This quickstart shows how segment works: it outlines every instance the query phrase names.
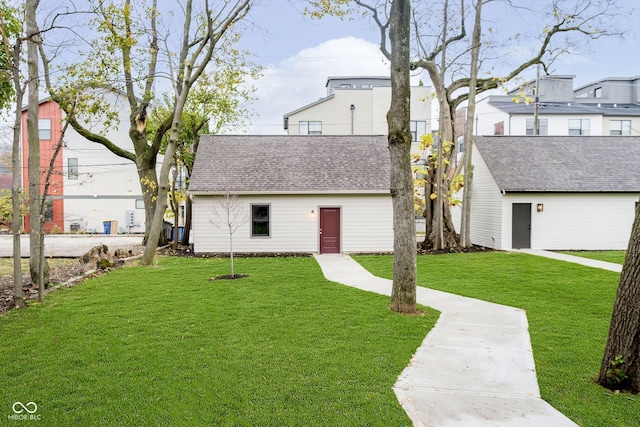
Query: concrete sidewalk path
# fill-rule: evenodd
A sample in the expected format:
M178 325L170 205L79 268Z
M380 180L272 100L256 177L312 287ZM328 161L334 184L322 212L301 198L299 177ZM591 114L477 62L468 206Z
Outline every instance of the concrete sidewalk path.
M419 287L416 294L418 303L441 311L440 317L394 385L394 389L399 401L413 422L414 426L453 427L499 427L503 426L524 427L546 427L577 426L571 420L540 398L526 315L523 310ZM392 281L374 276L347 255L314 255L326 278L332 281L389 296L392 288Z
M617 272L622 272L622 265L614 263L566 254L551 251L527 249L521 249L515 251L533 255L564 261L601 269Z
M142 244L143 236L132 234L127 235L81 234L74 235L64 234L47 234L45 237L45 256L50 257L66 257L75 258L81 256L95 246L104 244L110 249L123 248L131 246L137 246ZM13 257L13 235L0 235L0 257ZM30 242L28 233L21 236L21 257L29 257Z

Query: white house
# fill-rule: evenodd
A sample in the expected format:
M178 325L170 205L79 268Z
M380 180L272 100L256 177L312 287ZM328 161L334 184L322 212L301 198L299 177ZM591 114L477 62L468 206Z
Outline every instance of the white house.
M45 231L50 232L82 231L90 233L101 233L105 231L104 222L108 220L111 234L120 232L127 233L144 232L145 217L141 189L135 165L132 161L116 156L103 145L87 140L68 125L64 138L64 143L56 157L48 195L47 210L45 214ZM42 166L47 168L61 136L64 113L54 101L49 99L41 102L39 108L39 126ZM114 93L106 93L105 98L119 114L120 123L118 127L107 130L99 119L91 123L84 123L91 131L103 135L123 149L133 152L133 146L128 134L129 114L128 105L124 96ZM23 185L27 186L27 172L28 144L22 144L23 162L25 169L23 176ZM22 140L26 141L26 109L23 113L23 131Z
M593 250L626 249L640 193L640 137L612 136L571 137L567 136L477 136L474 145L474 178L472 192L470 231L472 243L497 249L527 248L557 250Z
M573 90L573 76L550 75L541 78L538 93L539 98L538 111L539 135L574 135L579 136L596 135L627 136L640 135L640 76L628 78L606 78ZM474 134L479 135L533 135L535 102L526 102L522 96L534 101L536 94L536 85L534 81L528 83L506 95L485 97L476 104ZM520 102L514 103L514 97Z
M327 96L284 115L284 129L291 135L386 135L388 131L386 115L390 107L391 97L391 86L390 77L352 76L354 77L329 77L326 84ZM427 86L411 86L411 129L414 143L411 151L416 153L420 136L431 133L431 88Z
M393 248L392 206L389 187L390 179L390 163L386 136L234 136L208 135L201 138L188 193L193 199L193 244L195 253L229 253L229 231L226 220L227 210L220 203L226 193L236 197L239 207L237 220L231 222L239 226L233 235L233 248L236 253L301 253L390 252Z

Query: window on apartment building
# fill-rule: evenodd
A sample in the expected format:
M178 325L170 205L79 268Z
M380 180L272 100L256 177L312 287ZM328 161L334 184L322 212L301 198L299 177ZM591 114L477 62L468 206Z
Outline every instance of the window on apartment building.
M610 120L610 135L631 135L631 120Z
M40 140L51 140L51 119L39 119L38 121L39 137Z
M53 219L53 203L51 199L45 199L44 206L44 221L47 222L51 222Z
M548 135L548 119L538 119L538 131L539 131L538 135ZM534 118L526 118L526 135L534 135Z
M590 123L589 119L569 119L569 135L590 135Z
M412 141L416 142L419 141L421 136L426 134L426 121L411 121L410 124L412 137Z
M270 218L269 213L270 209L270 205L251 205L251 219L252 223L251 228L251 237L270 237Z
M70 180L77 180L78 178L78 159L76 158L68 158L67 163L68 161L68 171L67 178Z
M502 121L494 124L494 135L504 135L504 121Z
M322 135L322 121L300 121L299 124L300 135Z
M594 89L594 97L597 98L601 98L602 96L602 87L598 87Z
M144 200L142 199L136 199L135 202L135 208L138 209L144 209Z

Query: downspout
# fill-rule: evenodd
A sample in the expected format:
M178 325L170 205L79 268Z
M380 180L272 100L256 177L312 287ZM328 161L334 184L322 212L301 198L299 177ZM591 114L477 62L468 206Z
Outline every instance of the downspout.
M351 115L351 135L354 135L354 115L355 105L353 104L350 105Z
M511 125L512 113L509 113L509 120L508 118L509 130L508 134L510 137L511 133Z

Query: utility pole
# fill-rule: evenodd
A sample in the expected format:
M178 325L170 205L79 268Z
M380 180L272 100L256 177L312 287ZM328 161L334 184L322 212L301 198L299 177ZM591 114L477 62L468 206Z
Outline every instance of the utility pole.
M538 63L537 68L536 82L535 91L534 112L533 125L533 134L538 137L539 134L539 121L538 117L539 113L539 96L540 74L540 66Z

